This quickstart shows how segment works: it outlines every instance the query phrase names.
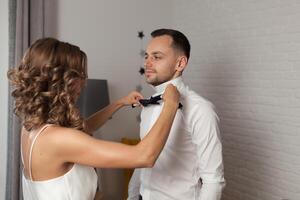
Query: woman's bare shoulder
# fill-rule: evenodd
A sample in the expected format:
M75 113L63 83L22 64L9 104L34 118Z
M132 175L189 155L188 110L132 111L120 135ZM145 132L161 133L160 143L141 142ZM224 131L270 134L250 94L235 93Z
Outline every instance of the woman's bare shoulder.
M72 128L65 127L54 125L50 125L52 126L47 127L46 131L45 129L43 134L45 137L45 139L50 140L53 142L57 142L62 143L60 142L65 142L65 143L71 139L86 135L88 135L83 132L79 130Z

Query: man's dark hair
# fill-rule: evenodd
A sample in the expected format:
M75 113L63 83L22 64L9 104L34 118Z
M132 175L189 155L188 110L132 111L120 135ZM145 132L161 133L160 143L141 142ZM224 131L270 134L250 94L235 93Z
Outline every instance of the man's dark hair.
M153 38L166 35L170 36L173 40L172 44L173 48L177 49L183 52L185 56L186 56L188 60L190 56L190 44L187 38L184 34L179 31L171 29L157 29L152 32L151 35Z

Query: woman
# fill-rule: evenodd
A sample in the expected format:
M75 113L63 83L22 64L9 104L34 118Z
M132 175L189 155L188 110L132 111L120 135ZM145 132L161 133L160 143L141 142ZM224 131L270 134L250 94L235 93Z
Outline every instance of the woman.
M142 96L137 92L133 92L108 106L85 120L81 118L75 104L87 77L87 59L85 53L76 46L50 38L45 38L37 41L27 50L18 68L9 71L7 76L16 89L11 93L15 100L15 113L21 118L23 125L21 133L21 145L22 161L24 165L23 174L23 192L25 200L54 200L61 200L68 199L77 200L94 199L97 182L97 177L93 167L106 168L127 168L152 167L159 155L167 139L179 103L179 93L173 85L169 85L163 95L164 103L163 109L158 119L147 135L139 144L132 146L95 139L86 133L91 133L102 125L122 106L136 104Z

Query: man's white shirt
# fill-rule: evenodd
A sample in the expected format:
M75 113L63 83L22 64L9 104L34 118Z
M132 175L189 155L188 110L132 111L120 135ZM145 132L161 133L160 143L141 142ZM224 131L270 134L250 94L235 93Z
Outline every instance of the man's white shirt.
M182 78L179 77L155 87L156 92L155 96L163 93L167 85L171 83L176 86L179 91L181 96L180 101L183 107L177 111L167 142L153 168L136 169L130 181L128 191L129 195L128 200L137 200L140 193L145 200L220 200L222 191L225 184L223 169L222 148L218 126L218 118L211 103L190 89L183 82ZM151 105L144 107L141 114L140 133L141 138L145 137L160 115L163 106L163 102L159 105Z

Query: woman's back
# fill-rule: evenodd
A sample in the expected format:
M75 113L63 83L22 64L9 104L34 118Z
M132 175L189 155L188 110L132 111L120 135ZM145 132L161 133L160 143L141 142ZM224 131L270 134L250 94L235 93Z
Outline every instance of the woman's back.
M51 155L47 157L47 154L51 153L51 147L42 145L48 138L46 137L42 138L45 131L50 125L48 124L36 131L26 132L22 131L21 147L22 159L24 166L22 181L23 185L23 194L25 200L48 200L52 199L65 200L94 199L97 185L97 176L94 169L92 167L76 164L70 164L65 167L61 164L59 164L59 158L55 159L51 159ZM51 134L50 129L46 134ZM39 167L41 170L43 173L39 173ZM48 174L43 174L48 171L51 172Z

